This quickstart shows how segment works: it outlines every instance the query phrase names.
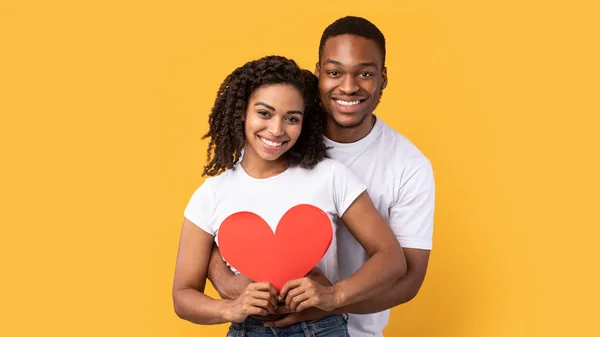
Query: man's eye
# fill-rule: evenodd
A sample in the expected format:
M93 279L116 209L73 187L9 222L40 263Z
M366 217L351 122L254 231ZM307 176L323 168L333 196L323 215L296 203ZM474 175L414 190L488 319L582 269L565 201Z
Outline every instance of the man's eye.
M330 71L328 74L332 76L338 76L339 74L339 72L335 71Z
M361 71L360 76L365 77L369 77L373 76L373 74L369 72L362 72Z

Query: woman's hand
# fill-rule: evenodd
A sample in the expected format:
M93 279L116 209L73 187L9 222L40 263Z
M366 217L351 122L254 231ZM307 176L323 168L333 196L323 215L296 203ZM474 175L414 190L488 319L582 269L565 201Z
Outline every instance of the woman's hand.
M325 311L331 311L339 307L340 300L339 298L340 294L336 293L335 286L325 286L318 282L308 277L306 277L299 279L290 281L285 284L281 290L280 297L285 300L286 306L293 312L298 312L311 307L315 307Z
M277 291L274 286L267 282L262 282L258 283L252 283L247 286L245 290L237 299L230 301L223 316L227 321L234 322L241 322L251 315L256 315L265 316L273 313L277 305Z

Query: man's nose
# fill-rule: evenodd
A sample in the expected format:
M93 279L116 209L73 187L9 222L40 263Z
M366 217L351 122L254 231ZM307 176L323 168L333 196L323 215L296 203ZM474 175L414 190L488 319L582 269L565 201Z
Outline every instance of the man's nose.
M341 92L348 95L352 95L353 94L360 89L355 79L352 75L348 74L344 78L339 88Z

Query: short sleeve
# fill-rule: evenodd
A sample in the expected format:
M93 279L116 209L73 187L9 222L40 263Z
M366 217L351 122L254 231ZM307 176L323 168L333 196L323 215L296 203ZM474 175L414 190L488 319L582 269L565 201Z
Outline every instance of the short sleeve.
M336 210L339 217L341 218L346 211L359 195L366 190L366 185L345 166L337 161L334 161L333 170L333 191Z
M397 194L396 199L390 210L390 214L389 223L399 242L403 248L411 248L431 250L432 246L433 226L435 202L435 186L433 172L430 162L428 160L424 160L417 165L411 170L407 172L407 179L403 181Z
M212 210L213 200L214 196L210 188L208 179L194 192L184 212L185 218L208 233L214 236L215 232L211 225Z

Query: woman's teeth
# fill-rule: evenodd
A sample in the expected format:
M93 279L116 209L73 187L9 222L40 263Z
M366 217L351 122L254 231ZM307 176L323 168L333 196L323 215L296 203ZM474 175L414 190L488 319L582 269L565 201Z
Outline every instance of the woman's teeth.
M359 104L361 102L360 100L350 101L338 100L334 100L339 104L345 106L350 106Z
M284 143L282 142L273 142L268 140L261 137L259 137L263 143L264 143L269 146L274 147L278 147L282 145Z

